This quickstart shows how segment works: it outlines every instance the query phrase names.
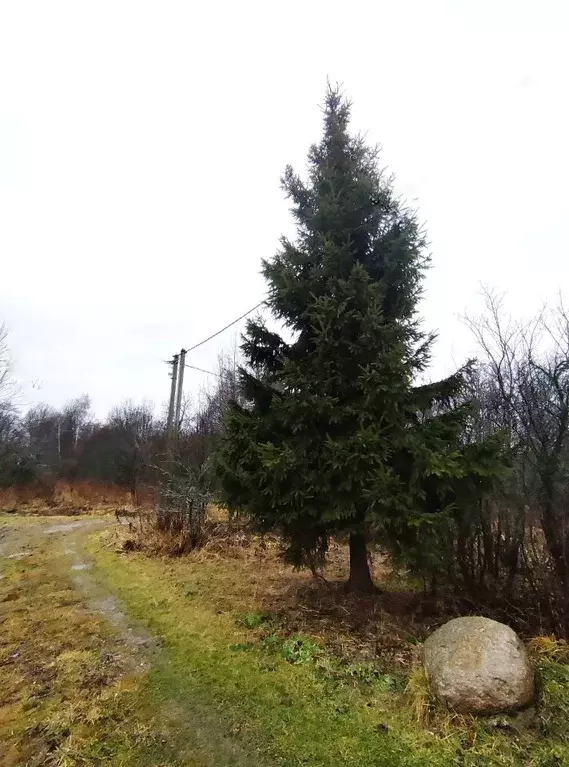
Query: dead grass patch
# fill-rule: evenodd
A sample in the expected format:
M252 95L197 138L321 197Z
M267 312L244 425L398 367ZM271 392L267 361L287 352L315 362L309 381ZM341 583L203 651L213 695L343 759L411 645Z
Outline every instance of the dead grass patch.
M130 492L119 486L87 481L68 482L64 481L48 481L47 479L23 486L6 488L0 488L0 511L28 515L38 515L42 516L61 515L72 516L84 514L109 515L121 509L130 512L154 508L157 492L153 487L141 488L137 493L135 500Z

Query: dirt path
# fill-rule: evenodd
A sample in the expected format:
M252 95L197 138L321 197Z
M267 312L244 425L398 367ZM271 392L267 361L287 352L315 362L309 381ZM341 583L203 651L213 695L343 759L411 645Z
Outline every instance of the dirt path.
M0 767L45 767L84 765L129 765L163 767L204 767L258 764L238 742L217 732L220 723L203 710L195 710L191 701L171 701L167 695L157 697L151 679L153 666L167 663L160 649L160 641L127 615L122 604L98 579L82 543L91 532L118 524L113 519L35 518L7 515L0 518L0 732Z
M83 520L79 521L58 523L44 528L40 531L61 547L68 560L71 579L74 585L84 597L90 610L99 614L117 630L123 642L123 663L132 670L144 670L150 666L150 654L158 645L155 639L140 625L129 619L123 607L115 597L94 578L91 572L91 564L82 546L82 541L86 534L95 529L109 527L118 523L108 520Z
M129 619L119 602L93 575L91 563L83 548L83 540L90 532L117 524L109 519L32 518L7 516L0 518L0 733L0 763L1 767L90 764L161 764L163 734L154 719L156 712L142 709L140 694L158 644L143 627ZM182 753L179 761L166 763L198 765L208 762Z
M13 525L9 520L0 527L0 560L22 561L32 557L36 551L48 548L53 558L63 555L73 585L81 594L90 610L101 615L119 632L125 650L123 661L130 668L137 667L144 669L149 665L149 651L155 647L156 643L142 627L129 620L117 599L91 575L91 564L81 544L85 535L94 530L118 524L114 520L104 519L71 520L58 518L26 520L23 525L23 520L15 518Z

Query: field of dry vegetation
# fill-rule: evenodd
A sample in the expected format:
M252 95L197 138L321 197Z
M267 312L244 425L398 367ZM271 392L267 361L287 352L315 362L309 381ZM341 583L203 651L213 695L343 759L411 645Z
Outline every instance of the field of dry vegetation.
M18 486L0 487L0 511L7 513L54 515L76 515L84 513L114 514L117 509L133 510L135 503L131 492L117 485L86 480L73 482L48 478ZM141 488L136 501L136 507L144 509L152 508L157 497L154 488Z

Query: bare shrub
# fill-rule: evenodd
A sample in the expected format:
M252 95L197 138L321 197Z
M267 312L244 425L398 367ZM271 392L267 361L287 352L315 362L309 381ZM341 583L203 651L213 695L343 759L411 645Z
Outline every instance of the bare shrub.
M196 470L190 466L177 464L167 473L161 489L161 497L159 506L156 512L156 529L161 533L170 536L173 542L171 553L181 554L202 546L206 538L205 524L207 508L212 498L206 467Z
M561 301L554 309L545 309L531 321L523 323L505 316L502 299L486 290L486 313L481 317L466 320L480 347L481 359L475 384L478 405L472 439L500 431L506 435L511 453L511 471L498 492L461 518L453 544L455 592L459 586L470 599L499 610L513 622L537 625L541 629L569 635L569 422L569 317Z

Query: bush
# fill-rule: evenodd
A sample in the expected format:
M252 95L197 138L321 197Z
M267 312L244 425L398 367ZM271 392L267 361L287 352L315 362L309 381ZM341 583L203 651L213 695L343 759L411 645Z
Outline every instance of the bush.
M206 539L205 528L207 507L211 500L212 494L209 488L208 474L206 469L195 470L192 466L176 466L176 471L166 475L161 487L159 507L156 512L155 526L158 532L172 536L176 539L175 547L171 552L181 554L199 547L203 545Z

